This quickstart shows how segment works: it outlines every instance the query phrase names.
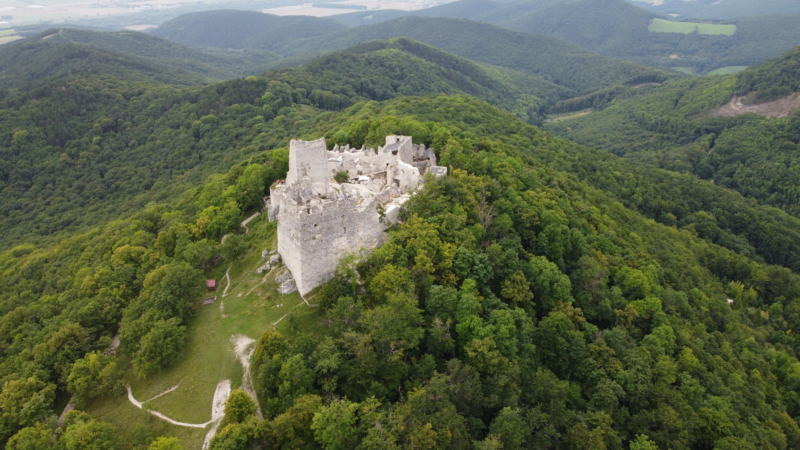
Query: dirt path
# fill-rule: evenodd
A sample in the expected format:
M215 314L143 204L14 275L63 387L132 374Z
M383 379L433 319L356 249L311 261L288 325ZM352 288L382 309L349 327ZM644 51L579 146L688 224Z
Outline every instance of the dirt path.
M235 355L242 365L243 369L242 389L253 399L257 406L257 412L258 418L263 420L263 415L253 385L250 370L250 361L255 349L255 340L243 335L237 335L230 338L234 345L234 351Z
M126 386L129 401L137 407L148 412L153 415L174 425L195 428L204 428L213 422L213 412L212 415L212 421L201 424L193 424L176 421L157 411L146 409L142 406L142 402L137 401L134 397L130 385ZM228 394L231 388L228 385ZM215 391L215 400L218 394ZM219 391L219 384L216 390ZM224 407L224 400L223 402L223 409Z
M246 230L246 234L249 233L249 229L246 225L261 214L257 212L243 221L240 225Z
M226 270L225 277L227 282L224 290L222 296L223 297L227 296L228 289L230 288L231 282L229 273L232 266L232 265Z
M568 120L584 116L593 113L593 110L583 111L572 114L566 115L564 116L556 117L545 120L546 123L557 123Z
M728 117L741 115L751 113L759 114L768 117L786 117L794 110L800 108L800 93L795 93L777 100L753 105L748 105L744 103L745 97L741 96L733 96L729 102L711 113L711 117Z
M145 403L153 400L176 390L180 385L180 383L178 383L178 384L170 388L143 402L141 403Z
M207 449L218 428L224 417L224 412L225 404L229 396L230 396L231 388L230 380L221 380L218 383L216 388L212 405L212 420L208 422L213 424L211 428L206 435L202 448L203 450Z

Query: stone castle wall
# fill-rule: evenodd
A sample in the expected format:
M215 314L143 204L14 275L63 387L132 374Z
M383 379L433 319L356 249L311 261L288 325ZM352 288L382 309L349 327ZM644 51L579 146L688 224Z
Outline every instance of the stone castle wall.
M293 276L298 289L303 295L332 278L341 257L347 252L370 251L382 243L385 237L386 220L395 222L400 207L413 191L423 183L423 176L428 169L436 168L439 175L442 169L435 166L436 160L432 150L422 145L413 145L410 136L386 136L386 145L375 150L369 148L355 149L335 147L333 151L327 151L324 139L313 141L291 140L289 155L289 170L285 182L277 184L270 189L269 219L278 221L278 252ZM337 172L348 172L350 182L339 184L333 178ZM380 205L386 212L383 223L378 210Z

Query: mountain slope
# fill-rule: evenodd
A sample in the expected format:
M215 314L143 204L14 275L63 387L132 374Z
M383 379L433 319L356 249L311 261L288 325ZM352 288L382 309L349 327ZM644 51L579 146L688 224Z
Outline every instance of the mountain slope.
M755 114L749 114L724 117L716 112L725 104L744 105L790 96L800 90L800 46L782 57L748 69L734 76L687 80L658 87L645 87L622 96L605 109L572 119L549 124L547 128L561 135L590 146L674 170L689 172L720 185L737 191L762 203L780 208L800 218L800 174L797 169L800 159L800 117L796 109L794 116L769 118ZM794 101L795 108L800 107L800 101Z
M325 36L288 43L274 50L286 56L325 49L332 50L344 48L369 40L396 37L408 37L446 51L472 60L536 74L554 83L574 90L580 93L586 93L617 84L629 84L648 81L662 81L672 76L659 70L602 56L556 38L515 32L488 24L458 19L404 17L378 24L353 28Z
M229 158L231 134L239 137L238 151L250 153L261 146L285 142L284 120L306 121L310 105L323 110L339 110L361 101L390 99L401 95L442 93L475 95L518 114L526 120L537 124L546 105L568 95L569 91L537 77L498 68L485 67L409 40L369 43L343 54L331 55L302 68L277 71L255 83L240 81L182 92L167 88L156 81L162 72L151 73L150 66L135 59L91 47L47 41L24 42L0 49L8 66L0 66L0 75L10 80L27 80L8 93L2 106L0 141L0 228L7 238L4 243L11 246L25 236L42 238L95 224L159 196L168 195L168 186L197 180ZM224 105L245 102L253 116L222 134L208 134L220 122L213 113ZM66 60L65 48L73 48L86 58ZM271 85L278 100L260 99ZM287 128L296 130L301 124L290 123Z
M191 46L243 49L248 48L271 49L289 40L323 35L335 32L346 28L343 24L329 19L306 16L278 16L252 11L224 10L210 11L184 14L163 24L149 33L152 35Z
M156 83L189 84L200 84L204 81L194 74L184 72L155 61L133 55L127 55L73 42L61 42L45 38L56 34L58 30L52 30L40 36L16 41L0 47L0 78L3 88L25 90L37 88L51 80L64 77L77 78L84 74L104 75L134 81L144 81Z
M341 113L331 112L290 132L293 137L342 137L352 144L376 145L387 133L405 134L435 149L450 173L430 183L407 203L403 223L389 230L389 243L341 273L309 299L314 309L295 295L278 295L272 277L251 276L264 250L274 246L274 224L243 235L237 220L261 205L259 197L286 168L286 149L262 150L248 158L231 160L228 172L186 188L182 200L135 210L135 215L50 247L21 246L0 254L0 344L0 373L9 374L4 395L28 407L25 416L8 414L0 439L7 439L31 420L44 420L53 410L52 389L66 387L93 414L117 425L115 430L77 412L51 436L43 425L22 431L22 437L37 432L47 444L116 437L128 444L162 424L134 407L113 388L133 383L138 393L163 392L167 379L184 381L152 405L173 418L206 420L221 371L185 372L186 365L201 366L196 348L218 350L206 360L228 365L231 332L258 340L251 362L253 386L265 420L257 419L254 412L219 429L211 450L268 442L270 448L293 448L299 436L310 446L344 443L336 432L344 427L347 445L386 443L412 448L422 436L430 446L466 448L476 441L483 447L586 448L586 441L601 449L615 443L621 448L792 448L800 441L794 375L800 366L796 357L800 278L788 268L760 263L699 237L692 226L682 229L648 220L649 210L628 203L674 194L692 186L716 194L732 208L756 211L736 194L689 177L651 169L556 138L474 98L441 96L361 103ZM202 308L204 277L220 278L230 266L234 284L224 308ZM215 111L226 125L250 120L258 112L245 101ZM762 209L763 226L787 227L799 221L777 211ZM89 355L103 350L118 331L122 343L115 356ZM181 434L196 447L208 430L186 427ZM285 321L263 323L291 300ZM148 378L114 370L149 365ZM656 190L655 179L667 180L673 191ZM231 327L246 314L250 327ZM213 336L225 336L220 346L207 345ZM209 134L222 133L225 127L204 129ZM775 228L772 239L789 239ZM246 100L259 101L261 93L254 91ZM227 246L216 244L228 232ZM324 404L324 394L339 398Z
M78 43L147 59L155 63L213 80L222 80L263 73L270 62L280 60L281 56L265 50L251 49L242 51L211 49L197 49L139 32L130 31L108 32L68 29L60 29L55 33L51 30L44 34L48 41Z
M776 57L800 43L800 31L795 25L800 17L790 15L753 17L730 21L738 27L733 36L650 32L647 25L659 15L632 5L624 0L582 0L575 2L539 10L499 24L504 27L524 32L552 35L605 55L622 58L646 64L664 67L690 67L701 73L721 67L759 64L769 58ZM679 59L671 59L669 55L677 55Z

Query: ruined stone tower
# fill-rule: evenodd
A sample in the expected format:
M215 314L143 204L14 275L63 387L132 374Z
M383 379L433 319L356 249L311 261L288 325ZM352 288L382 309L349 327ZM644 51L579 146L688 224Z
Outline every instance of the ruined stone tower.
M293 276L298 289L303 295L332 278L339 260L347 252L354 252L363 249L370 251L383 242L386 223L396 221L399 208L414 190L423 183L424 174L437 163L434 153L423 145L414 145L409 136L386 136L386 145L375 150L370 148L355 149L335 147L333 151L326 150L325 140L307 141L291 140L289 154L289 170L285 182L279 182L270 189L269 219L278 221L278 252ZM337 183L333 178L337 172L347 172L350 179L347 183ZM437 167L432 171L438 175L446 173L446 168ZM378 209L384 210L383 219Z

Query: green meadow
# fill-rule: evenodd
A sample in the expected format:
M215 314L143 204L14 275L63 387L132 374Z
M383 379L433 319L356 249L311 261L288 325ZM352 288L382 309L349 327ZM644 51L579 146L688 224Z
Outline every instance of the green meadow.
M727 67L722 67L709 72L705 75L725 75L738 73L742 71L749 66L725 66Z
M136 400L143 402L145 408L157 411L176 421L200 425L211 420L212 400L219 380L230 380L232 390L242 386L243 367L234 354L233 337L242 335L256 341L265 330L277 329L290 336L297 332L310 336L318 333L318 310L307 305L298 293L282 295L277 292L277 284L274 279L283 266L276 267L266 274L256 275L255 270L261 263L261 251L276 249L276 222L269 223L265 214L248 224L252 232L247 236L251 243L250 250L238 261L230 266L231 285L223 298L227 284L225 273L228 267L218 267L212 275L220 281L220 290L206 296L217 295L217 301L210 306L200 307L189 326L189 340L179 360L170 367L145 379L137 378L128 370L128 383ZM199 449L209 428L194 428L172 425L134 406L125 395L111 399L100 399L85 410L95 418L114 424L126 437L126 442L133 442L145 436L177 436L187 449ZM176 386L174 391L158 396ZM121 362L127 366L124 355Z
M732 36L737 30L737 26L732 24L712 24L693 22L678 22L659 19L653 19L648 28L649 32L672 33L679 33L688 34L696 32L707 35L723 35Z

